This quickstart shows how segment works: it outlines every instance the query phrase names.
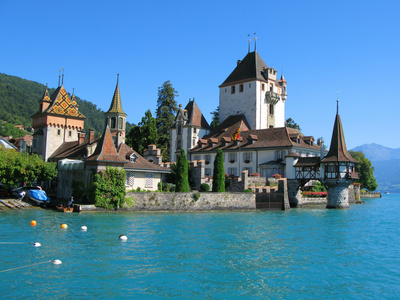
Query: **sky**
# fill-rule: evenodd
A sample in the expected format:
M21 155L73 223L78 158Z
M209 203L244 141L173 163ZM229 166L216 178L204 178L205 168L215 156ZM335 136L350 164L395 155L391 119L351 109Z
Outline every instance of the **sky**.
M251 51L254 51L254 37L257 37L257 51L269 67L274 67L287 81L286 118L292 118L299 124L304 134L323 138L329 146L335 117L337 98L348 150L364 144L375 143L392 148L400 148L396 127L400 108L400 58L400 0L362 1L314 1L308 0L264 1L196 1L192 0L160 1L81 1L53 1L0 0L0 72L57 87L60 68L64 68L64 86L71 94L73 89L78 97L92 102L105 112L109 108L119 74L119 84L123 108L130 123L139 123L148 109L155 115L159 87L168 79L178 93L177 102L185 107L190 98L194 98L206 119L211 123L212 115L219 103L219 86L235 68L237 60L244 58L248 51L248 34L251 39Z

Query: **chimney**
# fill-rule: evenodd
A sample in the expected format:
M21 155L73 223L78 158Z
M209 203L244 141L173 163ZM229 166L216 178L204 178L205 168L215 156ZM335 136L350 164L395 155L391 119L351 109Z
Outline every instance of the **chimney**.
M95 130L93 129L89 129L89 143L92 143L94 140L95 134Z
M85 138L85 134L86 136L85 132L78 132L78 144L80 145L84 142Z
M241 60L237 60L237 67L241 62Z

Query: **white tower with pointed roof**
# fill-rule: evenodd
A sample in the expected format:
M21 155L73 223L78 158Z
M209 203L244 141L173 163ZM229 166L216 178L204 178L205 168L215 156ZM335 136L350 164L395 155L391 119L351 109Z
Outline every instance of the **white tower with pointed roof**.
M227 118L232 115L244 114L252 129L262 129L278 127L285 127L285 103L287 96L287 90L286 92L287 83L283 76L278 82L277 75L277 71L273 68L269 68L257 52L255 51L247 54L242 61L238 60L236 68L219 87L220 91L219 103L220 119L221 124Z

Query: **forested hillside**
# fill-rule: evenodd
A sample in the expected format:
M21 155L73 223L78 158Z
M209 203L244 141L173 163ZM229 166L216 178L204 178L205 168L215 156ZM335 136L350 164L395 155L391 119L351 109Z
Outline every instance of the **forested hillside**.
M32 122L31 116L37 112L39 108L38 102L42 97L46 87L45 85L32 81L0 73L0 119L16 125L30 126ZM97 135L101 134L104 129L105 119L103 111L90 101L83 100L75 95L76 100L79 106L79 111L86 117L85 124L85 129L91 128L95 129ZM50 95L54 92L55 88L49 88ZM128 131L132 124L127 123L127 129Z

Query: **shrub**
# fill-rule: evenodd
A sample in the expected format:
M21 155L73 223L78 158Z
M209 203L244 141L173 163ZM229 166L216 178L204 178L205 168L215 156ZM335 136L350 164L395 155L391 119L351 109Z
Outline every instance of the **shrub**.
M195 194L194 192L193 197L196 202L200 197L202 195L198 192L196 193Z
M275 174L271 177L278 179L282 178L282 175L281 175L277 173Z
M309 191L306 191L302 192L302 195L306 197L313 198L322 198L327 196L327 192L317 192Z
M117 168L107 167L107 169L95 175L94 183L95 203L96 206L101 207L108 209L114 209L122 207L125 201L126 190L125 187L125 174L124 170L120 170Z
M251 193L252 192L251 189L246 189L242 191L246 193Z
M206 183L202 183L204 184L201 184L199 191L200 189L200 192L208 192L210 190L210 186Z
M255 172L253 173L249 176L258 177L261 175L259 173Z

